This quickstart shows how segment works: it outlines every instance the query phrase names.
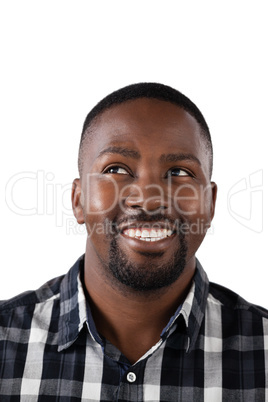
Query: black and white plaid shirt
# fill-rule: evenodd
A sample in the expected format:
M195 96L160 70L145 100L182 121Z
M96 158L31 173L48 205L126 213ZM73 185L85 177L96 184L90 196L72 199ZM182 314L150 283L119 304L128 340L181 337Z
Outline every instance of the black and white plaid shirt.
M111 344L100 337L97 332L84 294L81 279L83 275L84 260L82 256L66 275L52 280L34 292L27 292L8 301L1 302L0 309L0 401L43 402L55 401L60 402L90 401L167 402L177 401L190 402L215 402L226 401L263 402L268 400L268 311L250 304L229 290L208 282L206 274L198 262L192 287L184 303L177 311L163 331L159 342L133 365Z

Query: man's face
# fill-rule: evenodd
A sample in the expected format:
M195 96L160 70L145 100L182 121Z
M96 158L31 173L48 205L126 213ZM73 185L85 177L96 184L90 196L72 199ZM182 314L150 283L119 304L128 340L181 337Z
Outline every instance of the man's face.
M200 133L200 126L190 114L173 104L159 100L142 98L111 107L100 116L92 126L91 138L87 145L83 157L83 170L81 179L76 181L76 192L79 196L79 203L73 208L79 224L85 222L88 234L87 253L93 265L98 267L108 279L116 284L130 287L135 290L150 290L165 287L176 281L187 267L193 264L195 253L202 241L213 217L216 194L216 186L209 180L209 157L204 140Z

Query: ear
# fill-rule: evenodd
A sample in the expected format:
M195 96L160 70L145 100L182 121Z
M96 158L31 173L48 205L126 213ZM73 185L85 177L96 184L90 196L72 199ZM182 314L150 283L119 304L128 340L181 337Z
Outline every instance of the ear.
M211 182L211 190L212 194L210 195L212 195L211 204L210 216L211 220L211 222L213 218L215 213L215 209L217 194L217 186L215 182Z
M78 223L81 224L85 223L84 218L83 211L81 203L81 196L82 192L81 187L81 182L78 178L74 180L72 184L72 192L71 196L72 202L72 207L74 215Z

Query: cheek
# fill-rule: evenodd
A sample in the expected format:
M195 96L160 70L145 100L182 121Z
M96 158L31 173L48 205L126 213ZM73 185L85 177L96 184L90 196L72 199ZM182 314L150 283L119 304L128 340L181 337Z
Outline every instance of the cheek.
M114 218L118 201L118 187L114 181L106 178L98 178L96 179L91 179L83 189L83 202L82 202L84 218L88 237L88 247L90 247L102 255L106 257L109 249L110 236L113 234L113 229L110 223Z
M108 178L101 176L103 177L95 179L93 178L83 187L83 200L82 202L84 214L86 215L87 219L96 219L101 220L108 216L115 208L118 202L118 197L119 189L117 184L113 178Z
M195 186L186 184L177 188L173 196L175 211L184 217L186 221L191 222L202 221L205 223L210 223L211 196L211 189L203 186Z
M181 229L186 239L188 246L188 256L192 257L194 255L201 244L210 226L211 219L210 218L210 213L211 197L209 191L204 191L197 187L189 186L185 186L178 191L177 190L176 200L174 204L177 213L183 220Z

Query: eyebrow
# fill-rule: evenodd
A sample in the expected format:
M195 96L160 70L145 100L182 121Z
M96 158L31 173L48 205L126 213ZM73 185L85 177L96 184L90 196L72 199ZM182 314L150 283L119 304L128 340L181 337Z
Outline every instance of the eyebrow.
M139 152L128 148L117 146L111 146L107 148L106 148L99 153L98 158L106 154L117 154L137 160L141 159L141 156ZM200 165L202 164L201 163L199 159L195 156L191 154L182 153L176 154L171 153L167 154L162 154L159 159L160 163L171 162L176 162L189 160L199 164Z
M192 161L196 163L201 166L201 163L199 159L195 156L191 154L182 153L176 154L171 153L169 154L162 154L159 159L161 163L162 162L172 162L187 161Z
M101 151L98 156L99 157L105 154L117 154L137 160L139 160L141 157L140 153L137 151L123 147L115 146L111 146Z

